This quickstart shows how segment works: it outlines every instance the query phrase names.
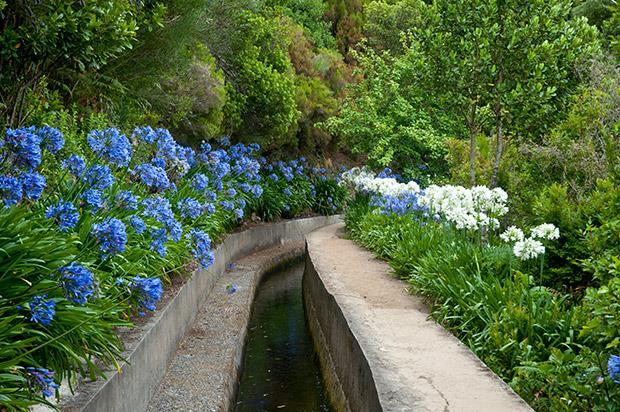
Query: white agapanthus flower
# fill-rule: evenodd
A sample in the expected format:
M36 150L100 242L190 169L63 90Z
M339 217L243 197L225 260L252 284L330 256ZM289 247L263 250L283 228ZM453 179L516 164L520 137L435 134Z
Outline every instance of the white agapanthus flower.
M431 185L424 191L424 195L420 201L422 205L429 207L431 211L439 215L448 222L452 223L459 229L475 230L486 228L493 230L499 227L499 218L509 212L506 203L508 198L506 192L500 188L490 189L484 186L479 186L469 189L459 186L447 185L443 186Z
M560 234L559 229L555 225L546 223L540 225L536 227L531 230L531 236L534 238L546 240L555 240L559 238Z
M533 238L526 238L526 239L517 241L513 248L513 252L519 259L524 260L534 259L541 255L545 253L545 248L543 244L539 241Z
M341 176L341 184L350 186L356 190L377 194L384 196L393 196L397 197L405 193L418 193L420 189L419 185L413 181L406 183L401 183L393 178L381 178L377 177L372 173L366 170L355 167L345 172Z
M524 232L519 228L515 226L509 226L500 236L501 240L502 240L507 243L517 242L518 241L522 241L524 238Z

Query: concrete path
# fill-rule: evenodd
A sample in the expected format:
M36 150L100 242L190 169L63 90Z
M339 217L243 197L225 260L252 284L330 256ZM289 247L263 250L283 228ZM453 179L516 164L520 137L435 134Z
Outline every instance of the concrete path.
M318 230L307 236L307 255L304 291L307 305L317 318L322 342L330 352L329 356L345 395L358 399L349 399L344 408L357 412L368 410L405 411L531 411L530 407L490 370L461 342L428 317L428 311L421 298L408 294L406 283L392 277L389 266L349 240L343 239L343 224L335 224ZM361 382L368 366L370 370L369 379L373 379L380 407L373 403L371 390Z
M239 377L245 339L256 289L264 273L282 263L303 255L303 242L298 241L260 251L238 261L220 277L206 301L201 307L194 322L181 342L156 393L151 400L147 410L151 412L172 411L199 412L224 411L229 410ZM236 290L232 294L229 285L235 285Z

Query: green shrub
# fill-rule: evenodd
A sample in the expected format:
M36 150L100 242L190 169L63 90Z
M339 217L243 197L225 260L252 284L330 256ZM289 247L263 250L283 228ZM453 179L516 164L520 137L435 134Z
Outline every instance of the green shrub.
M537 410L616 410L620 396L620 386L612 382L606 372L607 358L619 349L617 312L620 308L620 283L616 277L601 289L588 289L581 303L569 295L541 285L536 266L514 259L511 247L506 244L482 246L448 225L420 219L413 215L385 215L370 206L368 196L360 195L350 203L345 219L347 230L354 239L388 261L399 277L408 281L413 291L426 297L431 306L432 316L471 348L487 365L504 379ZM576 211L557 201L566 193L558 187L557 198L548 200L546 218L556 216L568 231L575 221L566 215ZM549 259L542 280L546 282L554 277L553 264L559 260L559 247L551 246L556 258ZM596 201L589 204L596 209Z

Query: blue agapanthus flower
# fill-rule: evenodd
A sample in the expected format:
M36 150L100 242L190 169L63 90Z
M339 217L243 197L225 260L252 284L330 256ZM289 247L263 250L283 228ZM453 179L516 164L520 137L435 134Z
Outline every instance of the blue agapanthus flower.
M89 297L93 295L95 291L94 282L94 274L82 265L76 262L70 264L61 268L60 267L61 283L66 293L68 299L77 304L84 305L87 301Z
M197 219L201 215L203 207L201 203L195 199L191 198L186 198L181 200L177 203L177 207L180 214L183 218Z
M244 213L243 209L239 208L235 208L234 211L235 217L238 219L242 219L244 215Z
M204 197L207 201L212 202L216 200L217 198L217 194L213 191L207 191L205 192L204 193Z
M400 216L419 212L422 213L427 211L427 207L421 205L419 202L421 194L412 192L404 192L397 196L388 195L384 196L373 196L371 199L371 205L379 208L380 213L386 215L395 214Z
M204 205L204 209L206 213L210 215L211 214L215 213L216 209L215 205L212 203L207 203Z
M173 241L178 242L180 241L183 233L182 224L175 219L173 219L166 222L166 230L167 230L170 237Z
M165 245L168 240L167 235L167 231L163 228L162 228L151 231L151 242L149 246L149 249L157 252L161 257L165 257L167 254L167 249Z
M115 218L108 218L101 223L93 225L92 232L98 243L101 252L104 257L106 257L120 253L124 251L127 241L126 228L123 222Z
M61 150L64 146L65 142L63 134L58 129L45 125L37 130L36 133L40 139L42 146L51 153L54 154Z
M95 154L102 157L106 161L118 167L126 167L130 162L132 154L131 144L128 138L115 128L109 128L105 130L94 130L89 133L87 137L88 144Z
M234 203L230 201L225 200L221 202L220 203L225 210L232 211L235 207Z
M142 127L138 127L134 129L132 136L145 143L150 144L154 143L157 138L157 133L149 126Z
M283 191L284 195L288 197L292 196L292 192L290 188L288 187L286 187Z
M16 204L22 199L23 193L22 185L17 178L10 176L4 175L0 175L0 195L4 202L5 206L11 206Z
M40 146L41 142L40 137L36 135L36 131L35 127L27 127L29 128L11 129L6 129L6 142L13 156L14 162L16 166L24 168L28 170L33 170L41 164L42 156L41 148Z
M44 397L50 397L54 395L55 391L59 386L54 380L54 372L44 368L25 367L25 371L27 372L27 379L29 387L34 391L40 391Z
M108 166L96 164L87 169L84 179L87 183L89 187L101 190L105 190L112 186L115 180L110 168Z
M144 278L136 275L130 282L130 286L137 296L137 299L140 306L148 310L152 311L156 310L156 304L161 298L163 294L163 289L161 281L159 278Z
M251 190L251 186L249 183L245 182L241 182L236 186L244 193L249 193Z
M39 199L43 192L46 186L46 181L45 177L40 174L36 172L27 173L27 172L20 175L20 181L23 188L23 192L28 199L35 200Z
M129 210L138 210L138 200L136 196L130 191L120 191L115 197L115 202L116 206L122 209Z
M156 191L162 191L168 189L170 186L170 182L168 178L164 169L160 167L155 166L151 164L146 163L137 166L133 171L134 175L139 177L140 181L147 186L152 189Z
M77 177L81 177L86 167L86 162L81 156L73 154L66 159L62 161L62 167L68 170L73 175Z
M226 194L230 197L232 197L236 196L237 193L235 189L233 188L228 188L226 192Z
M82 193L80 197L84 202L85 206L93 211L96 211L102 208L104 202L103 199L103 195L101 191L97 189L88 189Z
M54 300L48 299L46 294L41 295L35 295L29 303L31 315L30 319L32 322L39 323L46 326L50 325L55 315L55 308L56 304Z
M211 239L207 233L199 229L192 229L187 235L188 239L190 239L192 246L192 252L194 256L199 262L201 266L205 269L209 268L214 262L215 258L213 251L211 249Z
M614 355L610 355L609 359L608 360L608 371L609 375L613 381L617 384L620 384L620 356Z
M156 157L151 160L151 164L157 167L164 169L166 168L166 159L162 157Z
M273 173L269 175L269 179L270 179L275 182L277 182L279 179L278 175L274 173Z
M261 197L263 192L263 189L261 185L257 184L255 185L253 185L250 191L251 195L256 199Z
M146 229L146 225L144 221L140 217L136 215L132 215L129 220L130 225L138 235L142 234Z
M46 218L53 219L58 224L61 231L67 231L75 227L79 219L79 214L76 208L72 202L60 200L56 205L50 206L46 209Z
M200 192L201 192L205 191L208 187L209 183L209 179L208 178L205 174L199 173L200 174L196 174L192 180L192 187L196 190Z
M168 199L160 196L145 198L141 203L142 207L144 208L142 212L145 217L152 218L156 220L160 223L165 223L169 220L174 219L175 217Z
M221 180L223 178L229 173L231 169L229 164L223 161L218 161L218 162L211 165L210 170L212 171L216 178Z

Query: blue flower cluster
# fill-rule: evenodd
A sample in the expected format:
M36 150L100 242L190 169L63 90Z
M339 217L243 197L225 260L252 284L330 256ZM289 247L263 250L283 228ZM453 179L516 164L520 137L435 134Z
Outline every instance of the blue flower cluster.
M59 386L54 380L54 372L44 368L25 367L25 371L27 372L27 380L32 391L40 391L44 397L49 397L53 396L56 390Z
M205 269L209 268L214 262L215 258L213 251L211 249L211 240L208 234L201 230L197 229L193 229L188 233L188 237L192 243L192 252L194 256L201 266Z
M608 371L609 375L613 381L617 384L620 384L620 356L614 355L610 355L609 359L608 360Z
M115 218L108 218L101 223L93 225L92 232L98 243L100 251L105 258L120 253L124 251L127 240L126 228L123 222Z
M118 167L127 167L130 161L132 154L132 149L129 140L125 135L121 134L119 130L114 128L110 128L105 130L94 130L89 133L87 137L88 144L95 154L111 164Z
M177 207L181 216L184 218L197 219L201 215L203 207L201 203L197 200L192 198L184 198L178 202Z
M122 191L116 195L115 200L116 207L127 210L131 210L134 211L138 209L138 199L131 191L127 190L128 191Z
M86 170L84 177L85 182L86 182L89 188L94 188L100 190L105 190L109 188L114 184L115 180L110 168L106 165L95 164Z
M17 178L10 176L6 176L2 175L0 178L0 195L3 201L6 206L11 206L17 204L22 198L23 194L23 190L22 186Z
M146 225L142 218L136 215L132 215L129 220L130 225L138 235L142 234L146 229Z
M137 296L137 299L140 306L148 310L153 311L156 309L156 304L161 298L163 294L163 289L161 281L159 278L145 278L138 276L134 276L129 284L131 288ZM144 316L144 312L140 312L140 315Z
M93 273L77 262L73 262L70 264L61 268L60 267L61 282L65 290L68 299L79 305L83 305L87 302L88 298L94 294L95 290Z
M57 129L46 125L37 130L37 135L39 136L42 146L51 153L55 154L63 148L65 143L63 134Z
M36 172L25 172L20 175L20 182L22 186L24 194L28 199L33 200L38 200L41 196L46 186L46 179L40 174Z
M68 231L76 226L79 219L79 214L72 202L60 200L56 205L50 206L46 209L46 218L53 219L58 224L61 231Z
M156 192L160 192L170 188L171 184L164 169L149 163L145 163L137 166L132 173L138 177L141 182L148 187Z
M103 196L101 191L97 189L89 189L82 193L81 197L84 201L84 205L90 209L95 212L103 207Z
M84 159L80 156L75 154L72 154L66 159L62 161L62 167L68 170L73 176L77 177L81 177L84 172L86 168L86 163Z
M46 326L50 325L55 315L56 302L50 299L48 299L46 294L41 295L35 295L29 303L31 315L30 319L32 322L39 323Z
M33 125L32 127L16 129L7 129L5 138L6 146L9 150L9 155L14 165L19 168L23 168L27 170L34 170L40 165L42 160L41 139L36 133L36 129Z
M421 213L423 214L428 212L428 207L420 205L419 201L423 193L406 192L398 196L373 196L371 199L371 206L378 207L380 212L385 215L395 214L401 216L407 214Z

